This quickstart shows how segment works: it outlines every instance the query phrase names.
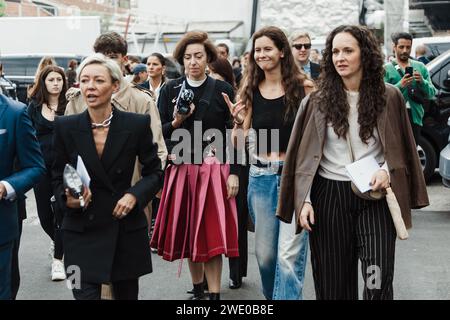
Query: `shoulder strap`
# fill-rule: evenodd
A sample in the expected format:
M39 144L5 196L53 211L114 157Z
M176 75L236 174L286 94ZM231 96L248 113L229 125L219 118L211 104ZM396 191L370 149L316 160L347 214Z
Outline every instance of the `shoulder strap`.
M216 79L212 78L213 77L208 77L206 86L202 96L199 101L199 103L205 103L205 104L209 105L215 87Z
M216 81L217 80L213 78L208 76L206 84L206 86L202 95L199 100L199 105L197 110L195 114L195 120L202 120L206 110L207 110L214 92Z
M404 76L404 74L399 65L394 61L391 62L391 63L393 66L397 71L401 77L402 79Z
M348 149L351 161L352 162L354 162L354 157L351 141L349 131L348 131L346 136L347 146L348 144Z

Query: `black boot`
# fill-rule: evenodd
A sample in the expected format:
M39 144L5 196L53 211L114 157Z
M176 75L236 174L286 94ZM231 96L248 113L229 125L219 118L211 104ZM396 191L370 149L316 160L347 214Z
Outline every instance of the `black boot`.
M205 298L204 287L203 283L199 283L201 284L193 284L193 297L189 298L192 300L202 300Z
M203 284L204 291L208 292L208 285L207 280L205 275L204 279ZM193 289L187 291L188 294L194 294L194 288L191 288Z
M220 300L220 293L209 293L209 300Z

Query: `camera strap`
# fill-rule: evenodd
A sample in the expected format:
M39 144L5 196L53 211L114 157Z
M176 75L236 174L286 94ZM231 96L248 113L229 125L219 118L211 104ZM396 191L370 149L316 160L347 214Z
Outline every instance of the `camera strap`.
M196 113L195 114L195 120L202 120L203 117L205 112L208 108L209 107L212 96L213 95L216 82L216 79L213 78L208 76L206 82L206 86L202 95L199 101L199 105Z

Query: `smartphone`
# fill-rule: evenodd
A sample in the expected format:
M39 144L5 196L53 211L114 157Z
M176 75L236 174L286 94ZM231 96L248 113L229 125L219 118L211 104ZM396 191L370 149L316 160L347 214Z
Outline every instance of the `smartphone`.
M405 74L407 74L411 76L413 76L413 67L407 66L405 69Z

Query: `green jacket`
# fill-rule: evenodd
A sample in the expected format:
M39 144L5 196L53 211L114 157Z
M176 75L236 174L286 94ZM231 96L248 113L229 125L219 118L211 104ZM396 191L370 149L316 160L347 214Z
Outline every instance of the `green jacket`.
M424 110L422 105L411 100L408 95L408 91L406 87L402 88L400 84L402 78L399 73L395 68L393 64L389 62L384 66L385 70L384 81L397 87L401 92L405 100L409 105L411 109L412 117L415 124L422 126L422 121L424 114ZM436 90L430 78L428 71L423 63L413 60L409 60L409 65L413 67L414 71L418 71L422 75L423 81L420 87L426 95L425 99L433 99L436 93ZM414 79L413 86L418 86ZM403 74L406 72L402 69Z

